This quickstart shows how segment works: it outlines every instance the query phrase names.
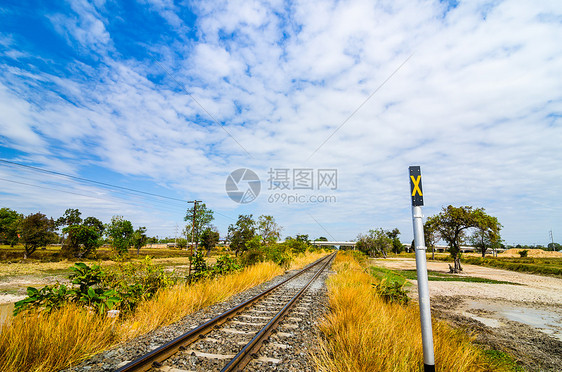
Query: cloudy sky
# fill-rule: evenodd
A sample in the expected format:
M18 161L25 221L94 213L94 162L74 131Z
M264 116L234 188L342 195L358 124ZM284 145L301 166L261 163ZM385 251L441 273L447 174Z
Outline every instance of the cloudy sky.
M562 241L562 118L562 3L558 1L276 1L177 1L167 0L50 2L9 0L0 4L0 204L26 214L39 211L56 218L71 207L108 222L112 215L122 215L136 226L146 225L151 235L172 236L182 228L187 200L203 200L215 213L215 224L223 235L239 214L272 214L284 228L283 236L303 233L347 241L373 227L400 228L404 243L412 239L408 165L421 165L426 217L447 205L483 207L503 224L503 237L507 243L547 244L552 229L555 241ZM224 191L228 174L242 167L252 170L261 181L259 196L249 203L236 203ZM235 179L234 185L242 192L255 183Z

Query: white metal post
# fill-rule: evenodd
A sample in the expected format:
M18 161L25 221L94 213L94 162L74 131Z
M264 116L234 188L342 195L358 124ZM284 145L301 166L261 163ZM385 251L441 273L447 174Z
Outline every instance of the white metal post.
M421 176L421 170L419 166L409 166L411 195L412 199L412 213L415 251L418 287L420 315L422 336L424 363L424 372L435 372L435 365L430 304L426 255L426 249L425 245L422 206L424 205L423 198Z
M424 238L422 208L419 206L413 206L412 210L414 233L416 263L418 287L420 315L421 323L424 363L424 371L435 371L435 367L432 330L430 303L426 257L426 248L424 242Z

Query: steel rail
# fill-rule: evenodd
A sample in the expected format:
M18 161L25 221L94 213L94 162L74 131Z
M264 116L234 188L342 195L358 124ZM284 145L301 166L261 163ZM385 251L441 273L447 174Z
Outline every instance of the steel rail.
M153 367L159 367L163 361L179 351L184 350L186 346L192 343L217 327L228 321L231 317L244 310L274 290L293 279L308 271L326 260L331 258L334 254L330 254L322 258L288 278L246 301L221 314L201 325L142 356L134 360L114 372L146 371Z
M331 254L330 257L307 284L296 294L291 299L254 337L220 372L242 371L243 369L256 354L264 340L268 338L274 330L279 322L300 298L308 288L318 277L324 270L335 254Z

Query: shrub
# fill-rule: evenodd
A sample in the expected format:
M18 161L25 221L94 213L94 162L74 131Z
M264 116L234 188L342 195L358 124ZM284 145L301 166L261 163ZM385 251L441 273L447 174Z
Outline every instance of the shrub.
M265 247L266 253L266 258L271 261L285 268L287 268L291 262L292 258L286 245L277 244L273 243Z
M265 253L263 250L255 249L250 249L242 254L240 257L240 261L243 266L247 266L254 265L265 260Z
M519 254L521 258L527 257L528 255L528 250L520 250L522 251L518 251Z
M195 256L191 257L190 258L192 268L192 272L188 277L188 282L198 281L211 275L209 268L204 258L202 250L198 250Z
M399 282L393 282L387 283L386 279L384 279L379 283L372 284L374 288L375 287L377 294L388 303L395 303L403 305L407 305L409 301L409 298L406 291L404 289L404 284L400 284Z
M217 259L217 263L212 267L213 273L215 275L222 275L237 271L241 269L240 265L237 264L235 259L228 255L224 254Z

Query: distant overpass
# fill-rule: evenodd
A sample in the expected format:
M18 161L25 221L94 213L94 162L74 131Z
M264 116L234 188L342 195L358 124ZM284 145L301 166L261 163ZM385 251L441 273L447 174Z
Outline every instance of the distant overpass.
M310 241L310 244L317 246L337 246L339 247L344 246L348 246L355 247L356 243L355 241L321 241L315 240L317 241Z
M337 247L346 246L355 247L356 243L355 241L321 241L315 240L317 241L310 241L310 244L317 246L339 246ZM285 243L285 241L278 241L278 243Z

